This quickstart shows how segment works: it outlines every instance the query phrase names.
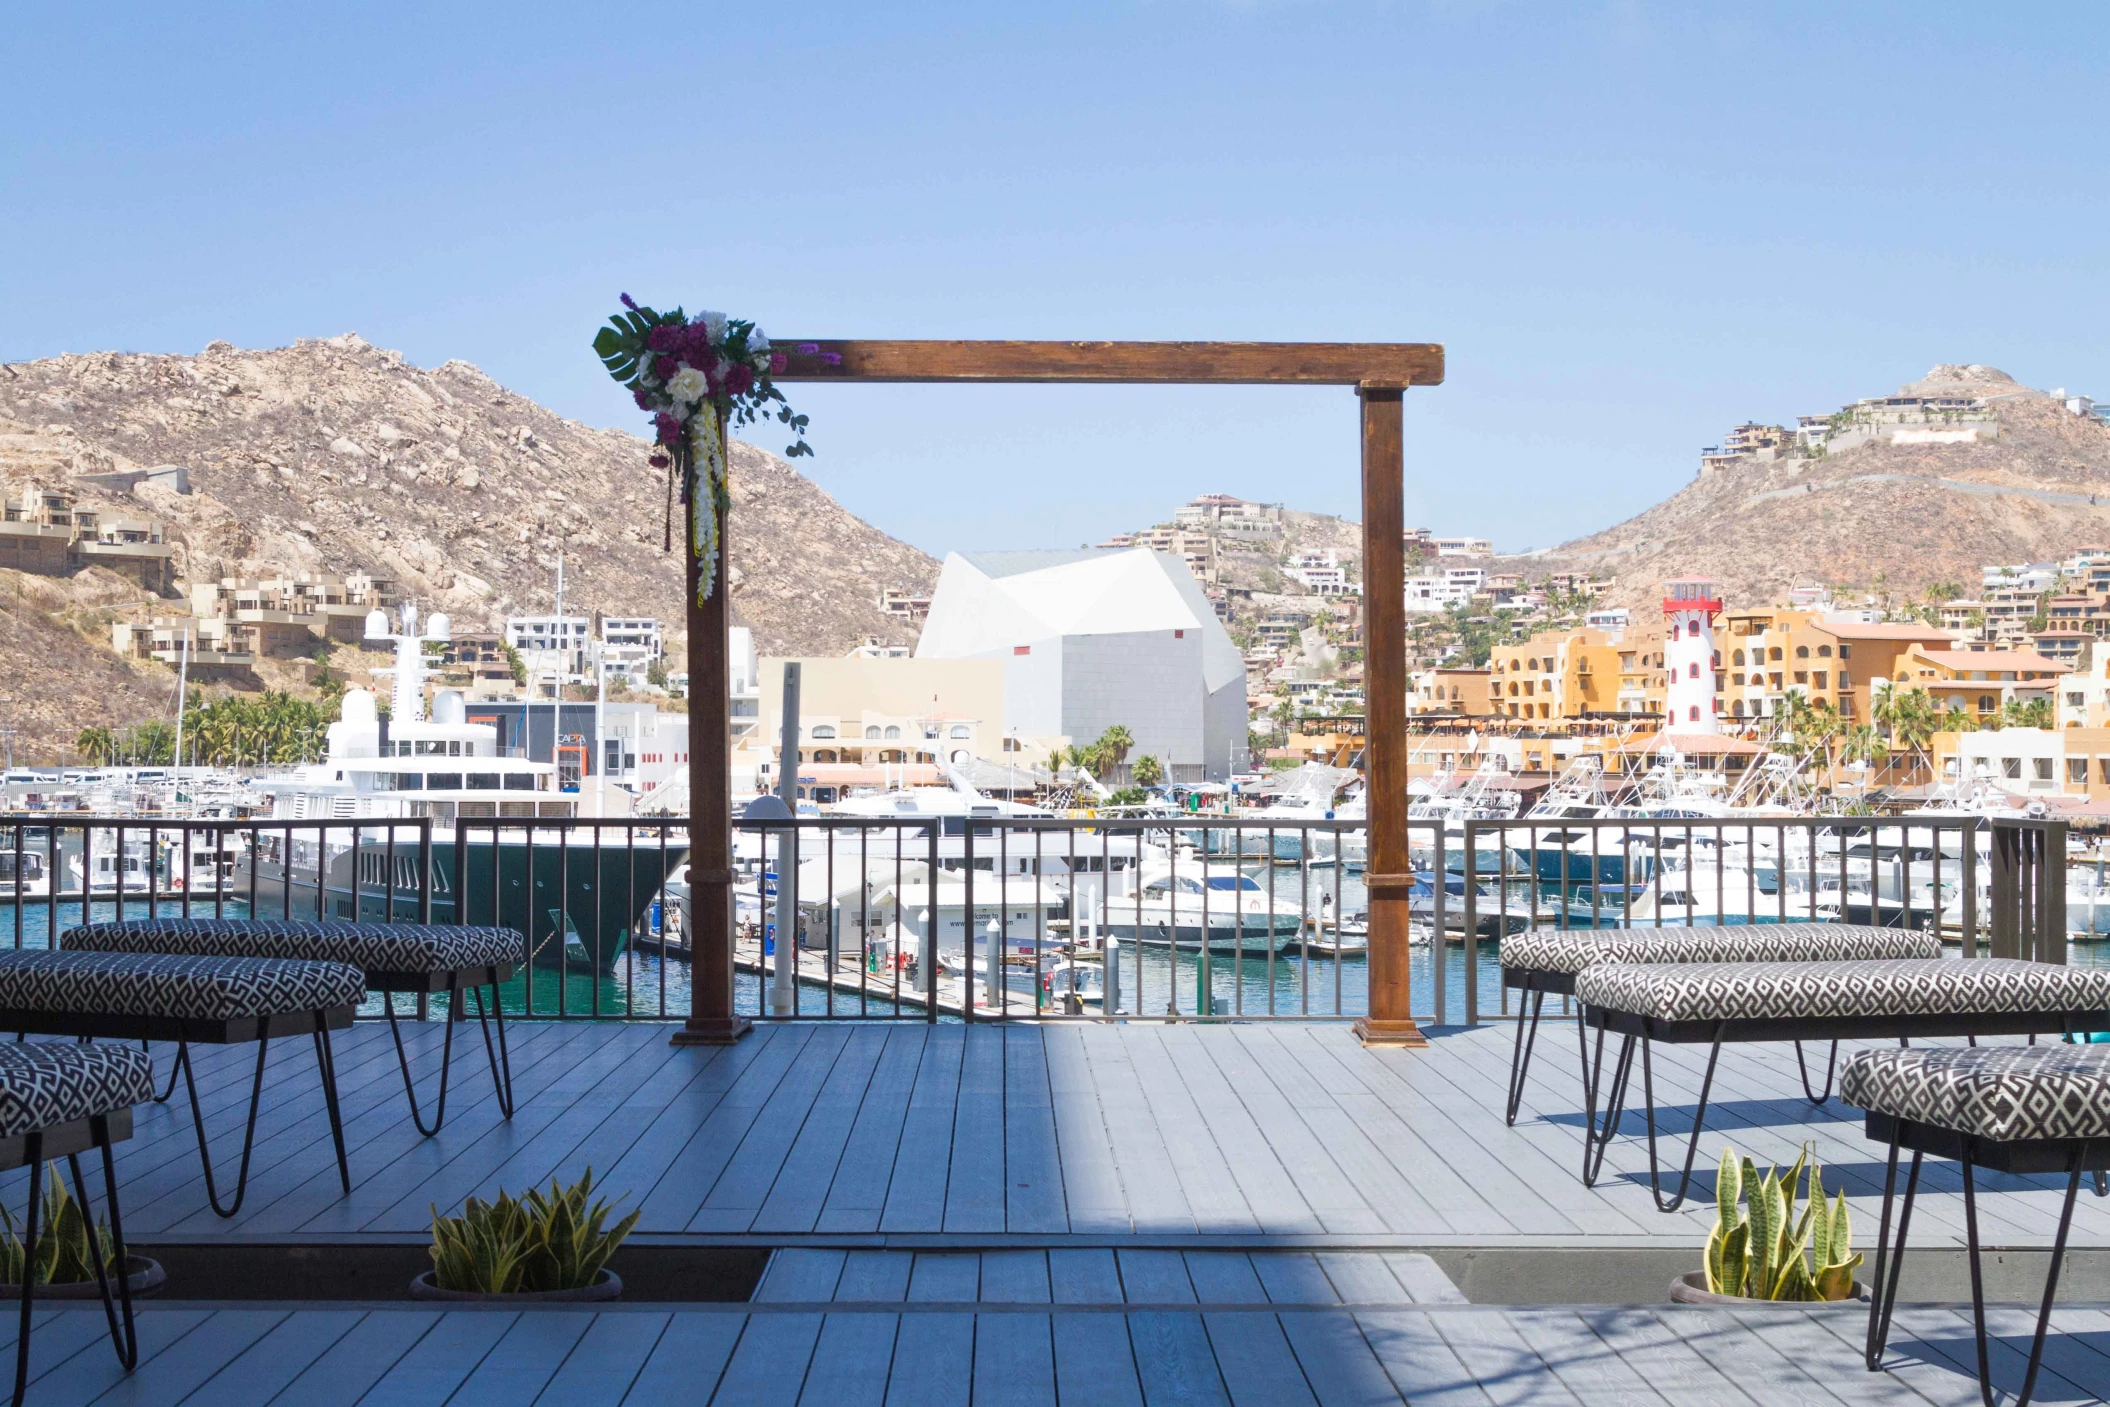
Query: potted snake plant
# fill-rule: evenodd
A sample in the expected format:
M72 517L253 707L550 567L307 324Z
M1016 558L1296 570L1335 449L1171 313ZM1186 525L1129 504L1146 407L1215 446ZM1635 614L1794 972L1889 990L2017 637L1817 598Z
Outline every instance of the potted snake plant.
M1821 1174L1806 1145L1796 1164L1783 1175L1769 1167L1761 1176L1752 1160L1724 1150L1716 1182L1717 1221L1707 1243L1703 1268L1674 1278L1669 1291L1673 1302L1693 1304L1744 1304L1845 1302L1866 1296L1852 1276L1864 1257L1851 1251L1851 1227L1842 1187L1828 1205L1821 1184ZM1798 1216L1796 1202L1807 1195Z
M100 1295L86 1211L72 1196L55 1166L42 1203L37 1238L33 1284L37 1300L94 1299ZM0 1204L0 1283L0 1296L20 1299L28 1256L17 1224L6 1206ZM167 1276L160 1262L141 1254L126 1254L125 1269L130 1291L134 1296L158 1289ZM95 1223L98 1245L115 1293L116 1248L107 1222Z
M606 1263L640 1218L635 1211L612 1226L605 1225L615 1206L593 1195L590 1167L578 1182L566 1188L553 1179L547 1190L532 1189L518 1199L501 1190L491 1202L469 1197L460 1217L441 1216L434 1207L432 1269L419 1275L410 1285L411 1297L424 1300L591 1301L613 1299L621 1295L622 1281Z

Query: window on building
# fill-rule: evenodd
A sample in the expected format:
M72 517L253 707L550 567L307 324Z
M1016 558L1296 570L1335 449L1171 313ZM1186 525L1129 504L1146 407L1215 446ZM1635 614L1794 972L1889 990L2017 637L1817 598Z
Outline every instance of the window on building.
M898 740L901 736L901 729L897 726L888 726L884 729L883 738L886 740Z
M2066 696L2066 701L2069 707L2079 708L2084 706L2085 698L2084 693L2075 693L2069 692Z
M1817 650L1817 654L1821 657L1830 658L1833 651L1829 645L1820 645Z
M1828 687L1828 671L1816 671L1814 678L1814 687L1820 690L1824 689Z
M1741 699L1733 702L1733 716L1740 718L1744 716L1744 703ZM1738 676L1738 682L1741 682L1741 676Z
M2021 775L2021 766L2019 758L2008 758L2002 760L2002 775L2008 779L2019 779Z
M1796 658L1808 658L1810 653L1809 647L1805 645L1796 647Z
M1732 660L1734 665L1741 666L1745 664L1745 653L1741 648L1733 652Z
M865 730L864 735L867 740L879 740L881 737L881 729L876 725L868 725Z
M1996 699L1990 695L1980 695L1977 700L1977 711L1981 713L1993 713L1996 709Z
M2110 786L2110 755L2097 758L2098 768L2098 780Z
M1780 662L1783 658L1783 653L1781 647L1771 647L1769 657L1772 662Z
M955 724L950 727L949 734L951 739L969 739L972 730L966 725Z
M1745 682L1745 675L1740 672L1732 675L1732 682L1738 686L1742 686Z
M1795 684L1807 686L1809 680L1808 671L1795 671L1793 676Z
M2035 780L2048 782L2053 779L2053 760L2049 758L2033 759Z
M2067 774L2069 782L2076 784L2085 784L2087 780L2088 760L2084 757L2067 758Z
M815 725L810 731L810 738L817 740L831 740L837 738L837 730L833 725Z
M817 763L835 763L838 759L838 755L834 750L822 749L814 752L812 760Z
M1838 648L1838 657L1843 660L1850 658L1850 645L1842 642Z
M1691 662L1688 667L1689 673L1688 677L1696 680L1699 676L1700 671L1697 662Z
M1698 722L1700 716L1698 706L1691 706L1689 709L1689 721Z

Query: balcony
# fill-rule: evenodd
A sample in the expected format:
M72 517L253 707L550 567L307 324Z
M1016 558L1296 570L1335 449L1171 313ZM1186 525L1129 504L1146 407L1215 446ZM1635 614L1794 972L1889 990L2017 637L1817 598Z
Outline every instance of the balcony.
M73 1405L111 1394L191 1401L796 1402L1398 1402L1622 1400L1680 1403L1804 1401L1816 1382L1837 1402L1971 1401L1969 1315L1959 1316L1961 1181L1952 1162L1928 1160L1888 1373L1862 1368L1859 1309L1783 1306L1756 1312L1661 1304L1669 1276L1695 1267L1711 1211L1657 1213L1638 1118L1607 1146L1604 1175L1583 1187L1583 1080L1561 1024L1546 1027L1514 1127L1502 1120L1515 1013L1478 920L1620 921L1624 901L1603 884L1579 910L1556 885L1507 883L1478 864L1537 873L1532 827L1475 822L1456 863L1491 894L1428 919L1454 940L1417 946L1409 964L1431 1045L1416 1051L1363 1049L1340 1022L1363 1006L1359 957L1129 950L1138 978L1104 1015L1067 1015L1032 979L1071 930L1032 920L1023 943L975 944L953 974L876 965L928 894L868 920L879 894L837 885L820 853L880 855L886 870L942 850L936 894L1001 912L1058 898L1006 862L1111 853L1139 827L1042 823L942 827L842 821L744 828L743 923L769 912L759 840L792 831L824 849L782 873L800 928L793 1010L729 1048L669 1045L690 991L680 932L650 914L621 934L589 904L562 933L529 918L528 942L577 947L573 965L528 966L504 990L517 1111L501 1117L475 1030L458 1030L453 1104L436 1138L415 1133L379 997L334 1044L353 1190L339 1191L315 1063L302 1039L274 1052L248 1203L227 1221L205 1212L185 1097L140 1107L117 1161L128 1241L169 1266L170 1286L140 1306L141 1364L128 1381L104 1346L96 1303L40 1310L30 1401ZM436 1207L577 1175L586 1166L642 1220L614 1262L628 1289L618 1305L438 1306L401 1302ZM1882 1156L1852 1109L1800 1099L1779 1045L1723 1047L1716 1090L1734 1092L1706 1139L1784 1166L1808 1144L1849 1201L1863 1249L1880 1218ZM1348 874L1311 863L1357 834L1347 825L1211 824L1189 818L1153 824L1193 841L1176 865L1254 874L1268 896L1355 893ZM459 839L552 850L575 881L620 890L682 853L678 821L493 821ZM453 841L399 822L335 830L362 839L358 912L490 919L473 887L434 884ZM2008 1252L1988 1260L1993 1297L2018 1302L2036 1290L2064 1181L1981 1172L1977 1196ZM2041 1401L2074 1402L2097 1390L2099 1314L2085 1304L2059 1311ZM191 1052L216 1147L238 1147L254 1049L196 1045ZM412 1072L430 1090L450 1028L446 995L397 1001ZM1705 1052L1665 1046L1653 1070L1657 1106L1689 1126ZM735 949L735 1003L751 1017L767 1013L775 960L746 932ZM241 911L247 883L135 893L140 910ZM2110 1204L2083 1195L2073 1230L2077 1281L2110 1247ZM15 905L29 942L71 922L91 897L73 890ZM1697 854L1694 836L1771 828L1710 820L1656 826L1655 856ZM2003 1303L1992 1314L2010 1392L2031 1312ZM1797 847L1825 827L1861 827L1878 848L1903 836L1897 822L1782 819ZM1562 822L1587 836L1568 856L1637 847L1637 826ZM1807 917L1783 887L1764 901L1769 916ZM150 851L172 830L132 820L128 835ZM330 831L287 828L294 859ZM218 828L263 846L284 826ZM63 848L83 833L72 822L35 835ZM1413 841L1430 862L1441 832L1425 826ZM18 1170L0 1191L17 1208L27 1187Z

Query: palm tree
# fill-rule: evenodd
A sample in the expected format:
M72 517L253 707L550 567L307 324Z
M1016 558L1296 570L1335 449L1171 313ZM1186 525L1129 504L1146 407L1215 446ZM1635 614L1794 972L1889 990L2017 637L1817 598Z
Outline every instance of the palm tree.
M1134 745L1133 736L1124 725L1116 724L1107 728L1100 737L1097 745L1107 753L1111 764L1117 766L1125 761L1128 753Z
M118 748L117 740L111 729L99 725L81 729L76 738L75 747L93 765L108 765L116 759Z
M1153 755L1146 754L1138 758L1132 770L1133 780L1138 787L1148 788L1157 786L1164 781L1164 770L1158 758Z

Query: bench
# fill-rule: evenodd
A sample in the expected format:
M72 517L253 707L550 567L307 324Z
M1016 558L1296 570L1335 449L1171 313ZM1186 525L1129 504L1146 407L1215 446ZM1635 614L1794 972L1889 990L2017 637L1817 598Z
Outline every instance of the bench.
M33 1261L42 1206L42 1174L45 1161L62 1156L68 1160L112 1339L122 1367L129 1372L137 1363L137 1346L112 1150L113 1143L131 1136L133 1107L152 1096L152 1067L144 1053L127 1047L42 1042L0 1044L0 1171L28 1165L30 1173L22 1243L26 1261ZM101 1151L119 1304L113 1304L110 1281L78 1154L91 1147ZM26 1390L35 1278L25 1273L21 1290L13 1402L20 1407Z
M2017 1174L2064 1173L2068 1181L2031 1352L2015 1407L2026 1407L2034 1389L2083 1171L2096 1173L2096 1195L2105 1195L2104 1171L2110 1168L2110 1047L2061 1044L2038 1047L1952 1048L1857 1052L1848 1063L1841 1082L1841 1098L1864 1109L1867 1135L1889 1145L1884 1204L1874 1268L1866 1361L1871 1372L1881 1368L1923 1156L1930 1153L1960 1162L1979 1374L1985 1401L1993 1400L1986 1327L1973 1168ZM1900 1151L1909 1148L1913 1153L1894 1248L1889 1241Z
M1943 949L1937 936L1901 928L1809 922L1755 925L1634 929L1535 928L1503 939L1499 948L1503 986L1521 991L1531 1006L1528 1022L1520 1005L1505 1121L1514 1124L1546 995L1573 995L1575 976L1586 968L1604 962L1663 963L1814 961L1897 958L1940 958ZM1820 1105L1829 1094L1838 1051L1834 1044L1822 1096L1810 1094L1805 1067L1803 1073L1804 1093ZM1587 1069L1587 1036L1578 1022ZM1803 1054L1797 1043L1798 1067Z
M2064 1034L2110 1029L2110 969L2085 969L2010 959L1917 959L1687 964L1602 964L1587 968L1574 979L1584 1023L1597 1029L1596 1048L1584 1075L1588 1118L1583 1181L1592 1186L1620 1117L1638 1041L1643 1072L1651 1187L1660 1210L1674 1211L1684 1200L1721 1046L1728 1042L1965 1036ZM1664 1203L1658 1173L1650 1049L1654 1041L1711 1045L1681 1180L1674 1198ZM1624 1036L1605 1101L1606 1117L1601 1132L1595 1123L1606 1032Z
M223 1208L218 1195L201 1106L188 1060L179 1061L189 1093L209 1201L217 1215L233 1217L245 1197L267 1055L273 1035L312 1035L343 1188L349 1193L350 1183L329 1032L348 1028L366 990L360 969L345 964L291 959L24 949L0 951L0 1030L110 1039L218 1044L257 1043L258 1050L239 1173L232 1204Z
M290 958L341 963L361 969L368 989L382 994L415 1127L425 1136L435 1136L444 1122L451 1069L451 1049L455 1024L464 1018L463 991L473 991L501 1116L510 1120L515 1106L498 985L511 977L527 951L520 931L503 927L299 920L167 917L86 924L65 930L59 947L66 950ZM439 1085L430 1128L423 1119L392 997L397 993L446 994L449 1000ZM176 1072L172 1069L168 1094L173 1094ZM179 1050L178 1062L187 1062L187 1051Z

